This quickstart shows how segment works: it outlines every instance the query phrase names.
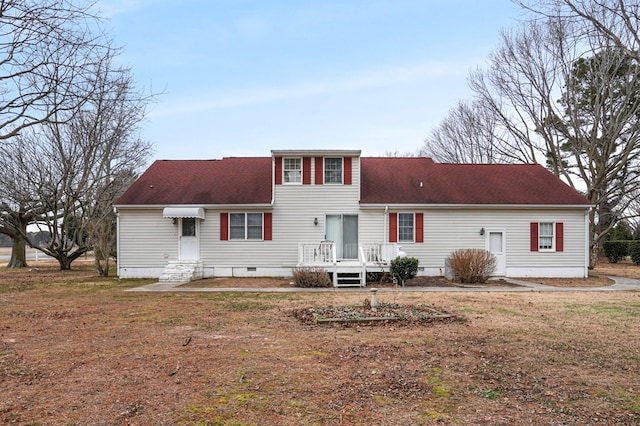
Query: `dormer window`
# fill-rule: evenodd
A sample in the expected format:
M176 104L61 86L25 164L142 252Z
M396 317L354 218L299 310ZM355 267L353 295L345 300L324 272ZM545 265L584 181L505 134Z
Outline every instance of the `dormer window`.
M343 184L343 158L324 158L324 184Z
M302 162L301 158L283 158L283 182L287 184L298 184L302 182Z

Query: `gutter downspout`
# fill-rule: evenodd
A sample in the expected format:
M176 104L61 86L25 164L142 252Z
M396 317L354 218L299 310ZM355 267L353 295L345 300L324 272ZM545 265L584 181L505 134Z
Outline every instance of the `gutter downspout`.
M272 210L275 202L275 157L276 156L272 155L272 197L271 202Z
M384 221L383 234L383 238L382 242L385 243L387 242L388 218L388 209L389 209L388 205L385 206L384 215Z
M120 232L120 223L119 212L118 212L116 207L114 205L113 209L116 216L116 252L118 257L116 258L117 266L117 276L119 277L121 276L120 269L121 271L120 253L121 255L120 247L121 243Z
M584 217L585 225L585 262L583 274L583 278L587 278L588 276L590 260L591 253L590 250L590 227L589 216L591 208L585 209Z

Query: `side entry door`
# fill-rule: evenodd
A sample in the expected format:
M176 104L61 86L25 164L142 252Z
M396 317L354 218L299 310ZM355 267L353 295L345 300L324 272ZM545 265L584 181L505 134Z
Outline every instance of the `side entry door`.
M180 219L179 251L179 256L180 260L199 260L198 224L198 220L195 218L189 218L185 217Z
M506 240L504 231L497 231L488 230L486 234L486 249L494 255L497 261L495 270L493 275L498 276L504 276L506 273L506 253L505 244Z

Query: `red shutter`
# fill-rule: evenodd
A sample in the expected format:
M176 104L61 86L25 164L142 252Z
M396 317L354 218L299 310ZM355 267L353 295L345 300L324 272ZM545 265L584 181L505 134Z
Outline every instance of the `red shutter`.
M282 184L283 174L283 158L281 157L275 157L275 183L276 185L280 185Z
M344 185L351 185L352 183L352 158L350 157L345 157L344 160Z
M389 242L397 242L397 213L389 213Z
M264 240L272 240L272 213L268 212L267 212L263 214L264 220L264 227L263 232L264 236Z
M220 213L220 240L228 240L228 213Z
M302 161L302 178L303 182L301 182L305 185L309 185L311 182L311 158L309 157L304 157Z
M534 222L530 223L530 251L532 251L537 252L538 250L539 245L538 238L538 224L537 222Z
M424 242L424 222L423 213L416 213L415 216L415 230L416 234L415 237L415 241L416 243L420 243Z
M315 160L315 184L318 185L322 185L323 183L324 167L323 162L323 158L321 157L316 157Z
M555 231L556 233L556 252L563 252L564 246L563 224L562 222L557 222Z

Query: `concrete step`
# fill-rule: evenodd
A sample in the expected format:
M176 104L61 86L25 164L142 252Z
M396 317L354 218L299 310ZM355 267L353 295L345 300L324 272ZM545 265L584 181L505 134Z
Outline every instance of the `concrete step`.
M165 268L159 278L159 282L187 282L196 279L201 279L203 276L203 266L201 261L181 261L170 261Z

